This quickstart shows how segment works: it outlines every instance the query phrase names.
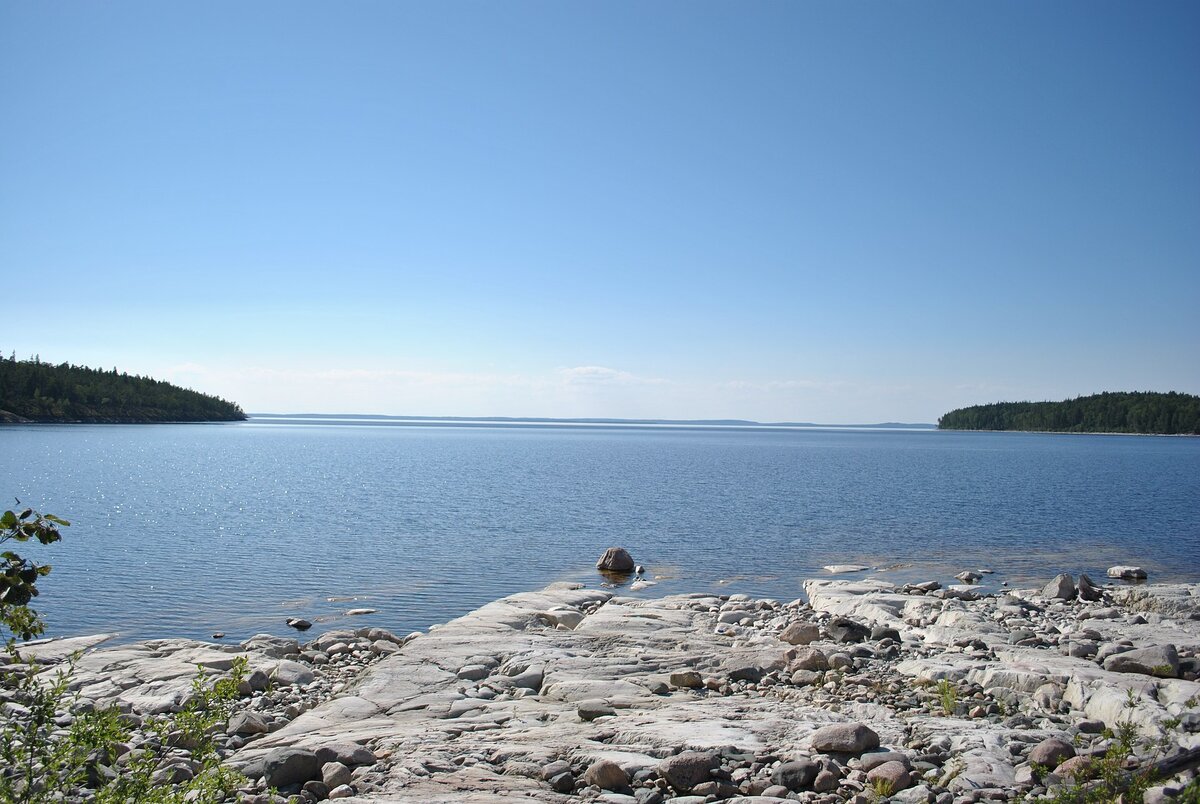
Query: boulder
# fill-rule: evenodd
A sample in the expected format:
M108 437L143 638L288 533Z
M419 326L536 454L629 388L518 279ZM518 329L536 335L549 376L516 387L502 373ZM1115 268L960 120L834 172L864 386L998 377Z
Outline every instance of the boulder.
M1102 599L1102 592L1087 574L1081 574L1078 583L1078 595L1081 600L1092 602L1098 601Z
M377 759L374 753L364 746L350 742L337 742L324 745L315 752L322 765L331 762L338 762L351 767L363 765L374 765Z
M601 717L615 715L615 711L613 707L603 700L596 699L580 701L577 705L577 711L580 718L585 721L591 721Z
M818 773L812 784L812 790L817 793L822 793L834 791L839 787L841 780L840 775L833 770L831 766L823 769Z
M628 551L621 547L609 547L595 564L598 570L616 572L632 572L635 567L635 563Z
M1054 770L1065 760L1075 756L1076 752L1072 744L1060 738L1050 737L1037 744L1029 753L1028 759L1031 764Z
M1070 600L1075 598L1076 594L1076 587L1072 576L1066 573L1060 573L1042 589L1042 596L1049 599L1055 599Z
M1119 565L1111 567L1107 570L1107 576L1111 578L1116 578L1126 580L1145 580L1148 576L1146 571L1141 567L1129 565Z
M263 715L252 711L244 711L234 715L229 719L226 730L226 734L244 736L262 734L269 732L269 722Z
M351 769L341 762L333 761L324 763L321 768L321 779L330 789L338 787L342 785L349 784L352 780L352 776Z
M829 663L825 654L820 649L809 647L797 649L790 664L790 669L797 670L824 671L829 669Z
M458 670L456 674L457 678L468 681L478 681L488 677L492 673L489 668L480 664L471 664L463 667Z
M964 571L955 576L956 579L968 584L974 584L982 579L982 575L973 571Z
M820 630L818 626L812 623L797 621L789 624L779 635L780 640L792 645L806 645L820 638Z
M868 772L878 766L890 762L899 762L906 768L911 769L911 762L907 756L900 751L890 750L881 750L864 753L860 758L860 766L863 771Z
M1105 659L1103 665L1105 670L1127 673L1136 673L1171 678L1179 677L1179 658L1174 645L1159 645L1124 652L1112 655Z
M838 753L859 754L879 747L880 743L878 734L862 723L839 723L822 727L813 733L811 743L814 750L829 753Z
M703 687L703 679L700 673L694 670L684 670L671 673L669 679L670 685L677 688L685 688L698 689Z
M730 680L735 681L745 681L751 683L756 683L761 680L763 673L762 668L755 664L751 663L741 663L731 667L728 673Z
M297 640L277 637L267 634L258 634L240 643L240 647L247 652L257 652L269 657L278 658L299 654L300 650Z
M541 767L540 775L543 780L548 780L562 773L570 771L570 763L564 760L555 760L546 764Z
M583 778L586 783L608 790L617 790L629 786L629 778L625 771L616 763L609 760L601 759L591 764L585 772Z
M314 800L319 801L328 798L331 788L324 781L312 780L304 783L302 790L310 794Z
M1055 771L1057 775L1066 779L1072 779L1077 776L1083 777L1087 775L1093 762L1093 757L1089 755L1077 755L1060 762Z
M807 686L817 683L820 679L820 674L815 671L801 669L794 672L791 676L790 680L793 685L800 686Z
M548 779L547 781L551 787L557 792L566 794L574 791L576 778L568 771L561 771Z
M319 778L323 762L319 761L316 752L301 748L285 747L270 750L262 759L262 774L268 786L277 787L285 787L291 785L301 785L308 781Z
M663 760L657 767L659 775L678 791L686 793L696 786L711 779L710 772L718 767L720 763L719 755L714 752L686 751Z
M784 763L777 768L771 775L771 784L785 787L792 792L800 792L810 787L821 769L819 764L811 760L802 759Z
M903 763L896 761L889 761L879 765L868 772L867 779L869 783L876 783L885 786L889 794L905 789L910 785L911 781L909 770Z
M277 666L270 676L274 683L285 686L298 686L302 687L312 683L316 679L313 671L302 663L286 660L282 660Z
M862 642L868 639L870 635L870 628L862 624L843 617L833 618L824 628L829 637L835 641L844 643L855 642Z
M895 642L899 642L903 639L897 628L881 625L877 625L871 628L870 637L871 641L878 641L884 639L890 639Z

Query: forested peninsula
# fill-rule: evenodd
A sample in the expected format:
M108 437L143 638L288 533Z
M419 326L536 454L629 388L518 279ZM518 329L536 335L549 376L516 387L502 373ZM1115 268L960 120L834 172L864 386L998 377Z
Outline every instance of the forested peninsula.
M51 365L38 359L18 360L14 355L7 359L0 358L0 423L28 422L47 423L128 423L238 421L247 418L239 406L219 398L150 378L68 364Z
M942 416L937 423L940 430L1005 430L1078 433L1114 433L1180 435L1200 435L1200 396L1173 392L1166 393L1144 392L1108 392L1057 402L1004 402L956 409Z

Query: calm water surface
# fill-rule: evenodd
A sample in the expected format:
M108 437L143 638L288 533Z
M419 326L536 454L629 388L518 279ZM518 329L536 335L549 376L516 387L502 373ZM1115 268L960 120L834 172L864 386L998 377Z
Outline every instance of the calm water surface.
M622 544L661 581L652 593L717 590L790 599L801 595L801 582L829 563L867 563L891 580L946 579L965 568L994 568L992 583L1041 581L1062 570L1100 576L1111 563L1141 563L1155 580L1200 580L1200 439L903 431L421 426L351 423L289 424L255 421L221 425L7 426L0 428L0 494L72 520L63 542L36 553L55 566L36 602L55 635L117 630L125 638L286 633L285 616L305 616L324 628L371 624L405 632L449 619L499 596L560 580L601 581L592 564L607 545ZM349 607L377 607L377 614L349 619L339 616Z

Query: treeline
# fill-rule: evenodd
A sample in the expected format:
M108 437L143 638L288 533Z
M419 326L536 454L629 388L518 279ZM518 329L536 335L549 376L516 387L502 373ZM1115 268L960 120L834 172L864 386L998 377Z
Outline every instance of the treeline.
M997 403L957 409L942 416L938 422L939 429L968 430L1000 430L1188 435L1200 435L1200 397L1183 393L1129 392L1107 392L1059 402L1031 402Z
M0 421L119 423L226 421L244 420L246 416L237 404L150 378L68 364L51 365L37 359L17 360L15 354L8 359L0 358Z

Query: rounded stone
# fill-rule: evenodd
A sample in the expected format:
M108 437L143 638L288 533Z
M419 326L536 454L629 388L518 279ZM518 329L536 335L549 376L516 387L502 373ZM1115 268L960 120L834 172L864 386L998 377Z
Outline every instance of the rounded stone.
M871 783L881 783L886 786L890 794L907 788L911 782L910 773L903 763L896 761L890 761L877 766L867 773L867 780Z
M810 760L802 759L781 764L772 774L771 779L773 784L785 787L792 792L800 792L810 787L820 770L820 765Z
M609 790L617 790L628 786L629 778L625 771L616 763L609 760L598 760L590 765L583 776L585 783Z
M1052 737L1046 739L1039 743L1030 751L1028 759L1031 764L1044 767L1051 770L1055 769L1065 760L1075 756L1076 752L1073 746L1068 742L1058 738Z
M321 769L321 779L326 784L329 789L335 788L350 783L352 779L351 769L341 762L333 761L324 763Z
M880 742L878 734L862 723L838 723L823 727L814 732L811 742L813 749L820 752L858 754L880 747Z
M826 671L829 667L828 659L824 653L818 649L810 647L803 647L796 650L794 658L791 663L791 668L795 670Z
M792 645L806 645L820 639L820 630L818 626L812 623L797 621L788 625L779 635L780 640Z
M719 756L713 752L686 751L663 760L657 767L659 773L672 787L681 792L688 792L694 787L711 779L710 772L720 765Z

